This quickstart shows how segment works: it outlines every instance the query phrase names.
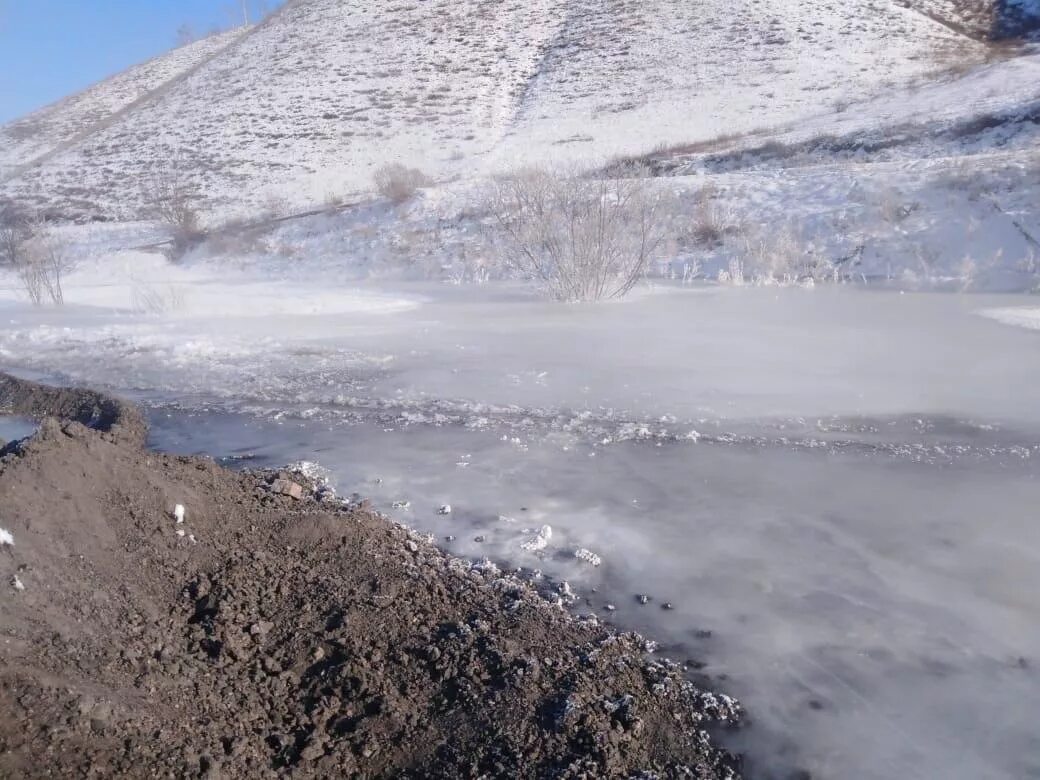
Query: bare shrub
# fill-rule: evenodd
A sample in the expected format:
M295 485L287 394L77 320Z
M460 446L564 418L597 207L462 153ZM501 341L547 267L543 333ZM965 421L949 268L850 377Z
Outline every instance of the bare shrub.
M431 186L432 180L418 169L408 167L398 163L392 163L379 168L374 175L374 183L379 194L396 203L403 203L415 195L421 188Z
M914 213L919 210L921 206L919 202L908 202L904 200L901 192L894 188L890 187L882 190L878 197L877 205L882 219L890 225L898 225L905 221Z
M761 285L789 285L830 280L835 282L841 277L835 262L814 251L795 226L788 224L768 230L761 230L745 237L744 250L736 265L732 264L725 280L732 283L752 282Z
M271 220L276 220L288 217L293 213L292 205L287 197L273 192L267 194L263 200L262 211L263 218Z
M780 229L767 233L763 231L745 239L745 262L757 282L761 283L775 283L788 284L796 282L801 277L806 254L802 243L791 226L786 226Z
M181 310L185 306L186 297L183 289L175 284L152 284L135 280L131 286L130 295L130 303L132 310L139 313L159 315Z
M593 301L621 297L628 293L643 274L664 237L665 202L651 193L644 169L627 169L627 175L610 178L587 178L572 170L554 170L535 168L497 181L487 197L504 261L511 270L536 281L550 298L561 301Z
M155 166L145 183L142 194L146 207L146 216L157 220L170 229L172 245L170 254L172 259L180 258L204 238L198 204L199 197L197 189L185 172L188 168L181 160Z
M695 198L692 220L689 226L682 234L683 243L694 246L706 248L715 248L723 244L727 236L743 232L744 228L732 205L721 201L717 188L709 184L698 191Z
M1027 252L1024 258L1020 261L1018 266L1021 271L1026 274L1040 287L1040 256L1034 248L1030 247Z
M32 305L41 305L47 300L56 305L64 304L63 277L70 268L66 244L50 227L43 216L38 214L28 214L18 209L8 207L0 217L0 262L13 268Z

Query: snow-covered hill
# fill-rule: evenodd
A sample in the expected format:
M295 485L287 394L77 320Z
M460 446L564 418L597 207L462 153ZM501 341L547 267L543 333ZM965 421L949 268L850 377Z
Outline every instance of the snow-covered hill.
M20 166L30 165L41 158L86 139L114 119L141 106L142 102L173 83L222 50L244 33L240 28L225 33L213 35L185 46L126 71L82 92L0 127L0 180L15 174Z
M936 74L982 61L990 53L981 39L995 6L975 0L840 1L735 0L430 0L421 3L297 0L242 36L208 40L133 70L0 131L0 161L10 173L0 192L62 207L65 213L127 218L140 212L139 185L157 161L173 158L196 179L218 211L280 197L302 206L367 188L374 168L391 160L417 165L443 181L551 156L596 159L791 123L936 78ZM1012 5L1028 12L1034 0L1015 0Z

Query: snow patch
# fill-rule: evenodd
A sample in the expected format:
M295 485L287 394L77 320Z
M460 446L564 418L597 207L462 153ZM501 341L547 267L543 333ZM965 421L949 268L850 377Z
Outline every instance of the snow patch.
M1006 325L1033 330L1040 330L1040 308L1008 308L985 309L979 312L980 315L996 321Z

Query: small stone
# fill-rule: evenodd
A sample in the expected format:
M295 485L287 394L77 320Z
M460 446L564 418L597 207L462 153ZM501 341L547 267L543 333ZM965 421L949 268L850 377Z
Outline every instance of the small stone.
M304 492L302 485L290 480L282 479L278 479L273 482L271 486L271 491L276 494L287 496L295 500L301 500Z
M449 535L444 538L448 542L453 542L456 540L456 536L452 535Z
M483 535L479 535L475 537L474 538L474 542L479 543L483 543L486 541L486 537Z
M448 515L452 514L453 510L451 504L443 504L438 510L438 515Z
M638 594L635 598L638 603L642 605L648 604L650 600L650 596L643 594Z
M413 553L417 553L419 548L417 542L411 540L406 541L406 546L409 551Z
M269 621L260 621L250 626L249 633L254 636L262 636L268 633L273 627L273 623Z
M379 752L380 747L378 743L373 740L369 740L361 751L362 757L366 758L370 758Z
M615 605L613 604L606 604L604 608L605 608L605 610L609 612L613 612L617 609Z
M301 751L300 756L303 760L311 762L315 761L323 756L325 752L324 748L320 742L314 741L310 743Z
M670 602L666 602L661 605L662 610L664 610L669 611L674 609L674 605Z
M15 590L20 592L25 590L25 586L24 584L17 575L13 575L11 582L11 585Z

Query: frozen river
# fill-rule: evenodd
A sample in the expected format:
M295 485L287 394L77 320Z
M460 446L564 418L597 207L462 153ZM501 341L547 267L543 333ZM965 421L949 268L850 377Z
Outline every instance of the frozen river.
M267 465L303 460L319 463L344 495L356 491L460 555L543 571L550 579L567 579L582 598L575 608L654 635L670 656L695 661L714 686L742 698L752 725L729 739L748 753L750 778L786 778L803 769L814 778L1040 778L1040 402L1040 333L979 315L994 308L1037 309L1036 300L842 290L646 289L626 304L569 307L544 304L511 287L343 291L367 304L313 312L244 310L234 318L192 313L149 318L103 307L71 306L58 317L10 305L0 310L0 366L113 388L145 401L151 411L155 446ZM543 524L553 527L548 546L535 553L522 547ZM573 557L581 547L603 558L598 568Z

